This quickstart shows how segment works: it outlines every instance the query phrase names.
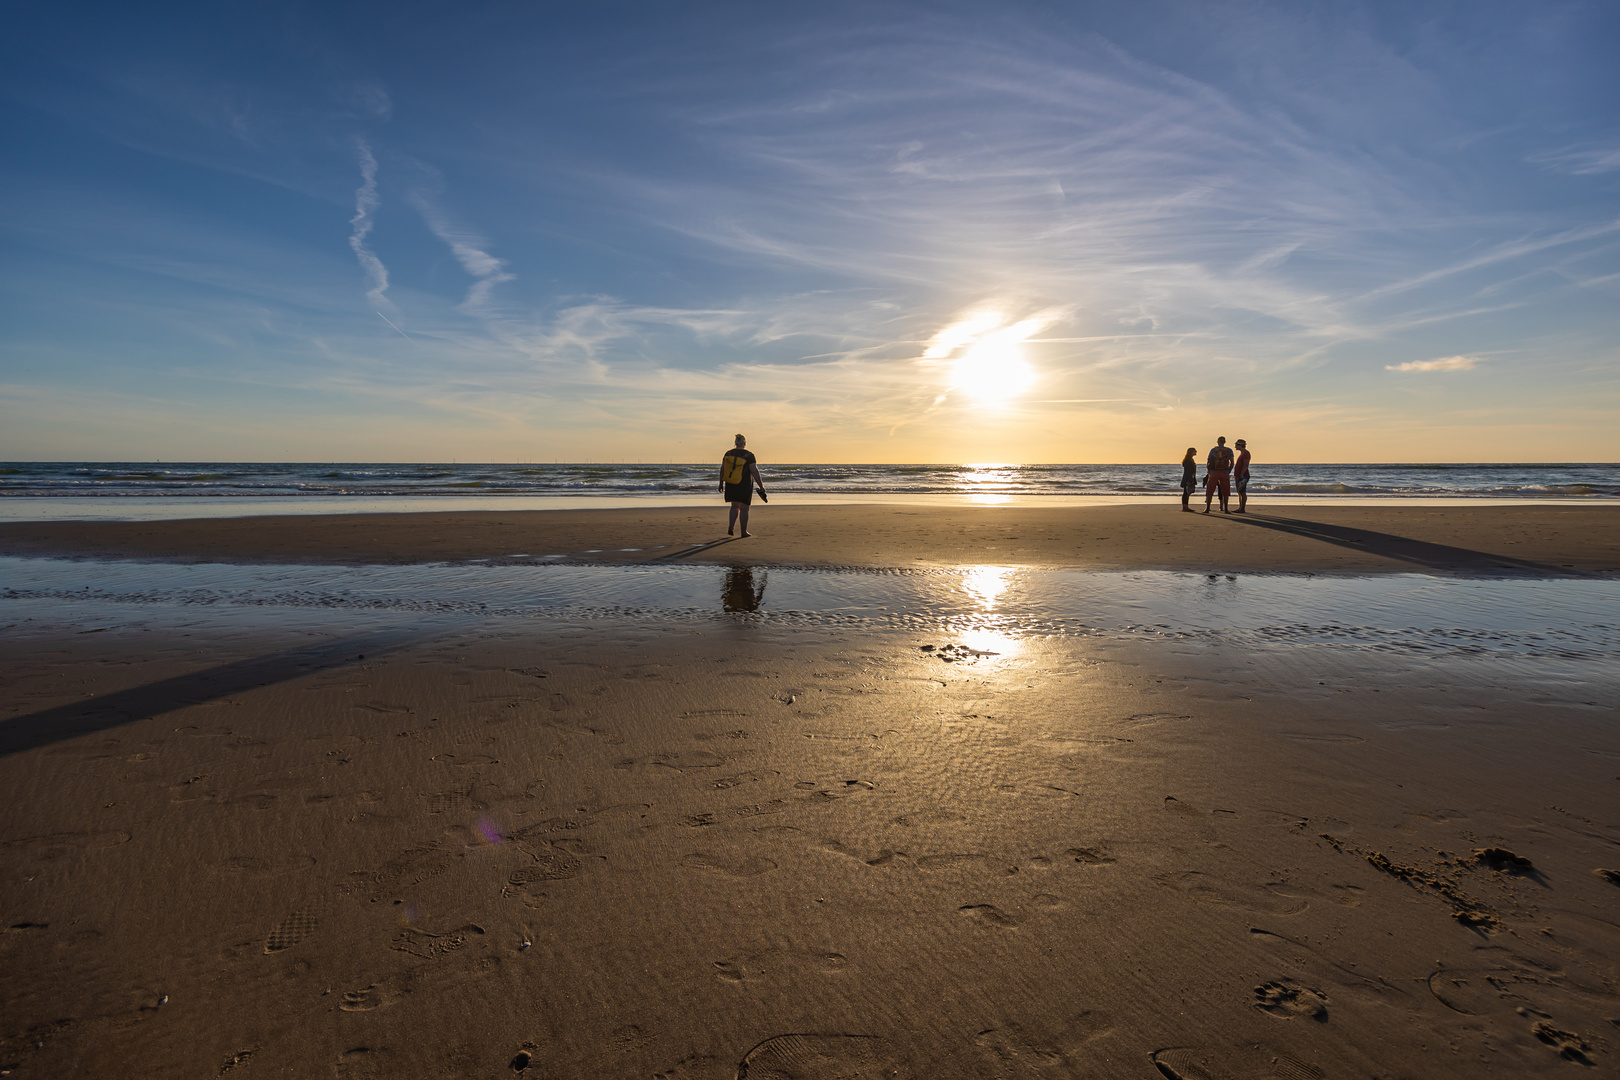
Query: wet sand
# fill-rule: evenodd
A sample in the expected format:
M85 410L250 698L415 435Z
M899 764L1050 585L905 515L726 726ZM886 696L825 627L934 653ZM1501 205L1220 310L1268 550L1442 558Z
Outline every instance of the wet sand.
M1169 501L1161 506L1017 508L855 505L833 506L755 505L749 539L725 537L726 507L705 511L681 508L337 515L127 522L25 522L0 524L0 554L359 564L556 556L575 561L632 563L671 559L739 565L928 567L990 564L1081 568L1363 573L1427 569L1469 572L1606 573L1620 570L1620 506L1441 506L1417 504L1387 506L1253 503L1248 516L1186 513Z
M718 615L709 622L519 618L290 624L78 625L64 603L61 625L0 642L0 1067L16 1077L423 1076L861 1077L1302 1078L1598 1075L1620 1062L1619 678L1604 660L1319 646L1227 647L1206 638L1029 637L999 656L964 653L946 636ZM1440 547L1450 534L1408 524L1398 535ZM1552 566L1581 557L1542 548ZM1249 525L1199 521L1230 535Z

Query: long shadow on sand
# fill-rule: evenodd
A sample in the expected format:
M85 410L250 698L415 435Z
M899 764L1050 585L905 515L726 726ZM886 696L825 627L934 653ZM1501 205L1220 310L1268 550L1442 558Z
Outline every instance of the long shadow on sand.
M423 637L420 632L400 633L379 632L346 638L312 648L307 646L222 665L21 716L0 723L0 756L5 756L111 728L156 715L351 663L363 654L380 655Z
M657 561L667 561L685 558L733 542L742 537L729 536L702 544L690 546L686 548L657 557Z
M1515 572L1564 577L1587 577L1592 576L1570 567L1514 558L1476 550L1432 543L1391 534L1312 521L1250 514L1223 516L1224 520L1319 541L1430 569L1482 573Z

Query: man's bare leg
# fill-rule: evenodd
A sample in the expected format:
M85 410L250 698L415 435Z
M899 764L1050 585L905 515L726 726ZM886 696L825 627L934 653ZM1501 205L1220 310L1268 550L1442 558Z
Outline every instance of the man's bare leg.
M746 538L752 535L748 530L749 504L745 503L733 504L739 512L741 529L741 537Z
M739 508L740 504L734 502L730 504L730 509L727 533L728 536L734 535L735 528L739 514Z

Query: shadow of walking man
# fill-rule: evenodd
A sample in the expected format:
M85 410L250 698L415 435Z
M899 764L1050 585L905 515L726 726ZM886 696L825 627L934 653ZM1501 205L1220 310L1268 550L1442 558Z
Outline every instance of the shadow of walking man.
M0 756L10 755L184 708L356 662L366 653L382 655L423 637L421 632L370 633L232 662L8 719L0 727Z

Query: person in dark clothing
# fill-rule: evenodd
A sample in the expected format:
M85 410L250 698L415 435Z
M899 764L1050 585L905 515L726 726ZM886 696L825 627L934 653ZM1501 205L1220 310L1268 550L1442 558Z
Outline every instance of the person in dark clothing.
M1192 512L1189 504L1191 495L1197 486L1197 452L1195 447L1189 447L1182 461L1183 471L1181 482L1181 507L1184 512Z
M756 485L763 502L769 500L757 467L755 456L745 448L745 436L736 434L734 449L726 453L722 460L719 482L719 489L731 507L727 535L733 535L740 519L742 537L751 537L748 528L749 509Z
M1226 438L1222 436L1217 438L1217 444L1209 453L1207 460L1206 495L1206 515L1210 512L1211 503L1218 492L1222 513L1229 513L1230 479L1234 458L1233 451L1226 446Z
M1246 513L1247 489L1249 484L1251 455L1247 447L1246 440L1241 438L1235 441L1234 445L1238 452L1233 473L1233 483L1239 497L1239 505L1235 513Z

